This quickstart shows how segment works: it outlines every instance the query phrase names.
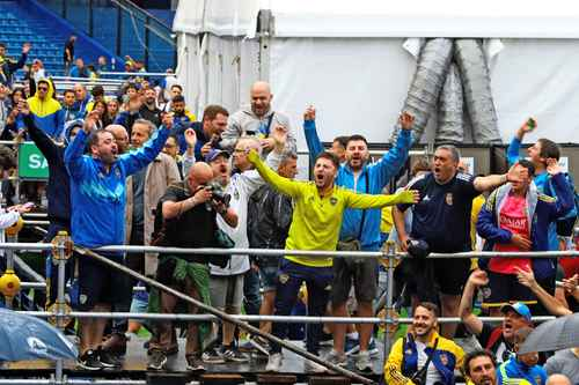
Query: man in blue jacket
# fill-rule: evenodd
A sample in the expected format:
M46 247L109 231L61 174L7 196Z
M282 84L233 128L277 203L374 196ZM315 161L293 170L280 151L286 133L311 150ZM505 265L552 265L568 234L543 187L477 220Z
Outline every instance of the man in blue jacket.
M139 150L117 156L117 146L112 134L105 130L92 130L99 118L98 112L92 111L87 117L83 128L65 151L65 162L70 176L72 207L72 237L75 244L82 247L93 248L108 245L123 245L125 238L124 221L126 196L125 187L125 179L151 163L161 151L171 128L172 118L169 113L163 120L163 125ZM79 309L85 311L109 312L113 304L122 301L123 297L131 295L128 280L121 273L101 265L85 256L77 255L79 268ZM80 335L81 339L79 365L87 370L100 370L106 367L116 367L120 363L100 348L107 319L84 319L80 320ZM108 253L106 256L122 264L124 255L117 253ZM89 154L83 155L87 144L89 148Z
M406 161L411 144L411 131L414 119L409 113L403 113L400 118L402 129L394 147L375 163L369 163L369 153L366 139L360 135L354 135L349 138L346 148L346 163L341 165L336 178L336 185L348 188L360 193L381 194L383 189L402 167ZM334 275L331 298L333 314L339 317L348 316L346 304L353 281L358 305L357 316L362 317L373 317L373 304L377 291L378 261L373 259L355 260L336 257L333 265ZM381 209L360 210L356 209L347 209L344 214L340 235L342 250L352 244L357 249L367 251L376 251L380 249L380 231ZM304 128L310 156L315 158L324 150L317 134L315 123L315 109L309 107L304 114ZM359 328L359 338L360 348L356 365L359 370L363 371L372 369L368 348L373 328L372 324L362 324ZM346 365L344 348L346 325L336 324L334 328L334 349L327 358L337 364Z
M532 181L535 170L533 164L526 160L521 160L514 166L515 170L523 171L520 181L506 184L494 190L480 212L477 224L477 232L486 240L485 251L549 251L548 229L550 225L570 211L573 206L573 194L556 159L550 159L546 170L558 198L556 199L540 193ZM485 302L492 309L500 310L503 305L513 301L536 303L536 299L528 289L517 282L517 268L527 270L532 267L537 279L544 282L555 275L555 260L547 258L536 259L495 257L495 258L479 260L479 265L488 272L491 292L489 298L485 298Z
M530 326L518 330L515 334L515 344L514 348L516 352L507 362L501 364L497 372L497 385L546 385L547 377L546 371L538 364L539 360L539 356L537 352L532 352L521 355L518 351L533 330Z
M535 168L535 174L534 183L537 187L539 193L542 193L552 197L557 197L556 193L550 180L550 174L546 171L548 159L555 159L559 162L560 154L560 147L554 142L545 138L540 138L531 146L527 148L526 155L533 164ZM571 236L572 228L577 216L576 210L572 210L565 217L560 219L557 223L553 222L549 227L549 246L548 250L553 251L559 250L559 244L558 235L567 236ZM507 155L509 166L514 165L520 158L520 149L525 135L535 130L537 126L537 121L530 117L517 131L510 144L507 150Z

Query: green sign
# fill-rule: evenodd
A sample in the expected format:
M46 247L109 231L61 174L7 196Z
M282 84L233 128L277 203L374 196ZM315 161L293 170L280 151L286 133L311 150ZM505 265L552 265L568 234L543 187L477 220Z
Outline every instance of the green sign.
M49 175L49 168L46 160L34 143L22 143L19 148L18 159L18 174L21 179L47 179Z

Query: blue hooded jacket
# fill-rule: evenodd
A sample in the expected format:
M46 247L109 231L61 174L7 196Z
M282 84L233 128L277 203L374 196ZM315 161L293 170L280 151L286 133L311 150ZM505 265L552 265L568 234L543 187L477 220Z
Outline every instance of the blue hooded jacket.
M381 194L384 187L389 183L390 179L396 175L405 163L412 144L411 130L401 130L396 143L379 161L370 164L366 163L355 181L353 170L347 165L341 165L335 180L336 185L350 189L358 193ZM361 233L360 241L363 250L370 251L380 250L381 242L380 230L381 216L381 209L367 209L364 220L363 229L360 229L363 210L357 209L346 209L343 216L343 221L340 234L340 241L353 238L357 239ZM306 140L311 157L315 159L324 149L316 131L315 121L305 120L304 125Z
M541 366L537 365L530 367L519 361L516 356L512 356L508 361L500 365L497 371L497 378L496 385L545 385L547 380L547 375L545 370Z
M530 238L533 251L546 251L550 250L548 230L551 224L571 210L573 206L573 192L569 187L563 174L559 173L550 178L557 193L558 199L539 193L537 187L532 183L527 194L527 212L530 228ZM511 184L506 184L493 191L480 211L477 223L477 233L486 240L484 248L485 251L493 251L495 243L511 243L512 232L500 228L498 216L503 204L511 189ZM534 258L532 262L534 274L539 279L545 279L553 277L555 273L556 261L548 258ZM483 269L488 266L488 259L481 259L478 264Z
M136 151L121 155L117 159L111 166L108 174L104 165L101 161L83 153L88 137L84 130L79 131L75 139L67 148L65 154L65 161L70 177L72 205L72 239L78 245L91 248L106 245L122 245L125 240L125 225L124 221L126 197L125 181L127 177L145 167L155 159L163 147L169 134L169 129L161 127L144 146Z

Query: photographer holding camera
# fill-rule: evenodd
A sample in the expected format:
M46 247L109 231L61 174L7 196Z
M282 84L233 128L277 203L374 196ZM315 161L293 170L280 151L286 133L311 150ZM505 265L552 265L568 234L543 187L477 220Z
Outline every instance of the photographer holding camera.
M438 306L428 302L422 302L415 308L411 332L403 339L398 339L393 346L384 368L384 374L386 382L391 385L451 385L455 384L454 370L461 367L464 354L463 350L451 340L441 337L436 330L438 325Z
M248 137L243 137L237 141L233 154L233 166L240 171L232 175L228 152L215 149L211 150L205 158L213 170L215 180L219 182L231 199L230 205L239 216L239 223L237 227L232 227L220 217L217 221L220 229L230 237L235 243L235 248L249 248L249 242L247 232L248 206L251 195L265 183L259 174L247 158L247 150L252 149L260 149L260 143L256 138ZM244 279L249 274L257 274L250 264L249 257L245 255L237 255L232 257L226 267L211 266L211 301L213 306L230 314L240 314L244 295ZM219 352L216 348L209 349L204 353L203 358L205 363L244 362L249 359L237 349L234 343L234 337L235 325L227 323L223 323L222 348ZM288 131L278 125L272 131L271 137L275 140L274 151L270 152L266 160L270 167L277 169L283 152ZM254 290L254 296L259 298L259 285ZM259 304L257 304L255 313L259 313ZM249 293L245 292L245 298L249 297Z
M155 240L159 244L187 248L219 247L217 217L233 229L239 224L237 214L221 199L217 199L209 185L214 177L212 169L206 163L198 162L191 167L187 180L170 186L160 201L159 208L162 213L163 225ZM212 256L194 254L181 256L164 255L160 257L156 277L158 281L206 303L210 303L209 284L209 264L219 259ZM160 321L155 324L153 336L150 342L148 369L163 370L167 362L167 355L177 350L177 343L174 329L171 321ZM204 371L201 359L201 344L209 329L207 324L198 324L191 322L188 326L186 349L186 357L189 371ZM158 310L163 313L173 313L178 299L166 293L152 292L149 311ZM189 314L195 314L197 310L196 306L189 305ZM163 240L158 240L161 232Z

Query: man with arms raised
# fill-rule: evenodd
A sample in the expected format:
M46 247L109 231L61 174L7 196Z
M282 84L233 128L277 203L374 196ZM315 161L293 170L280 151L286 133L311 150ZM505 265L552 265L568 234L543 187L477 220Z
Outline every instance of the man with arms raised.
M124 221L126 197L125 184L126 178L151 163L160 152L168 136L171 123L169 116L164 120L164 124L149 141L136 151L118 156L116 143L112 134L104 130L92 130L99 117L98 112L92 111L87 118L84 127L65 151L65 162L71 178L72 226L72 237L75 244L82 247L93 248L108 245L119 245L124 243L125 237ZM122 273L104 266L83 255L77 255L79 263L80 311L109 312L113 304L121 303L125 297L130 296L128 281ZM92 319L82 318L80 322L80 350L79 365L87 370L98 370L119 365L101 350L104 328L108 319ZM107 257L119 263L123 263L123 255L118 253L105 253ZM89 155L83 155L87 143L90 151Z
M412 203L417 201L416 192L407 191L394 195L377 195L357 194L350 190L335 186L335 180L339 167L339 160L334 154L327 152L320 153L315 162L313 182L303 182L295 181L279 176L276 172L264 165L256 151L251 151L248 157L262 177L276 189L294 199L294 208L293 217L285 247L289 250L336 250L343 213L346 208L375 208L400 203ZM305 280L308 291L308 316L323 316L328 301L332 275L332 258L302 257L288 255L281 259L276 292L275 315L289 315L296 300L301 285ZM311 354L318 354L319 344L322 328L321 323L308 326L306 347ZM281 346L272 344L272 354L265 370L272 371L279 371L282 361ZM288 324L274 323L272 333L283 340L288 334ZM319 371L326 370L311 362L306 360L306 370Z

